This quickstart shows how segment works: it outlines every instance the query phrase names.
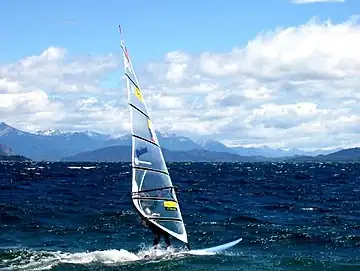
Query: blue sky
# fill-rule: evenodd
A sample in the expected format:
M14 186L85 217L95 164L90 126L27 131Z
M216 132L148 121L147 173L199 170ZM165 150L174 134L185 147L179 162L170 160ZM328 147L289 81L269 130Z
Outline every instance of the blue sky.
M67 48L71 54L105 54L109 52L119 53L119 38L117 28L118 23L123 25L125 37L129 48L137 53L134 61L145 61L157 59L166 52L174 50L179 50L191 53L198 53L204 51L229 51L233 46L244 44L260 32L272 29L278 26L285 27L304 23L314 16L324 19L330 18L335 22L346 20L355 11L360 9L360 1L348 0L345 4L337 3L320 3L296 5L291 3L287 0L260 0L244 1L238 0L216 1L194 0L170 1L149 1L145 0L123 1L114 0L102 1L67 0L59 1L34 0L30 1L16 0L3 0L1 4L0 17L0 35L3 40L0 44L0 62L13 61L24 56L36 54L51 45Z
M162 1L85 1L79 0L47 1L2 0L0 10L0 120L25 131L34 132L38 130L57 129L68 131L90 130L117 135L129 133L129 116L125 86L121 78L123 71L118 24L122 25L126 43L156 129L197 139L215 139L232 146L266 146L286 148L324 148L358 146L360 115L360 26L359 21L349 19L360 14L360 0L346 0L341 3L325 2L320 3L294 4L290 0Z

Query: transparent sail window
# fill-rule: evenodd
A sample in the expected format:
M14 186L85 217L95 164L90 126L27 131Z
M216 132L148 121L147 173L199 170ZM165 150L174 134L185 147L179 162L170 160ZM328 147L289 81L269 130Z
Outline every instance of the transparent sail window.
M147 142L138 138L135 138L134 143L134 150L135 148L133 160L135 166L157 170L167 172L167 168L164 160L162 154L161 149L157 146L153 144Z
M135 170L135 179L139 188L140 192L142 190L148 190L167 187L173 186L170 178L168 175L156 172L146 170L136 169Z
M152 142L157 143L157 140L155 132L153 130L151 120L137 110L131 107L132 121L132 126L134 135L136 135L146 139Z
M156 220L156 224L157 223L162 226L168 229L173 232L177 233L178 234L183 234L184 232L184 226L182 222L180 221L174 221Z
M159 200L153 200L141 199L140 201L140 205L147 216L149 216L161 218L180 218L180 214L179 210L178 203L173 201Z
M170 200L174 200L177 201L177 200L171 188L167 188L169 189L153 190L148 191L146 190L143 192L136 193L135 196L145 198L143 197L158 198Z

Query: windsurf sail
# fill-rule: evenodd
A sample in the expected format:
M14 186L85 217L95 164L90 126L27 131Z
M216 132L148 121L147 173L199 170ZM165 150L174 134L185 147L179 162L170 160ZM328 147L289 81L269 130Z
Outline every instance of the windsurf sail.
M132 141L132 200L134 205L140 216L147 218L151 223L165 231L174 237L188 245L188 239L182 216L176 194L175 188L172 183L157 137L153 123L149 113L127 49L124 40L121 40L121 47L123 52L125 77L128 96L128 102L130 110Z

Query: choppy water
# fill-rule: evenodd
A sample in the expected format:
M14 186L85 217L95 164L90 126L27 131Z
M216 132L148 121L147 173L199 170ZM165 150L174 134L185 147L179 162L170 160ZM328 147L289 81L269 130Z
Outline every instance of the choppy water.
M142 227L130 201L130 169L128 164L22 163L0 164L0 270L18 269L31 270L230 270L360 270L360 164L315 163L311 164L261 164L225 164L170 164L169 168L174 184L180 187L179 199L192 248L208 247L243 237L243 241L228 251L220 254L195 255L191 254L158 252L160 256L145 262L138 259L148 250L152 241L152 234Z

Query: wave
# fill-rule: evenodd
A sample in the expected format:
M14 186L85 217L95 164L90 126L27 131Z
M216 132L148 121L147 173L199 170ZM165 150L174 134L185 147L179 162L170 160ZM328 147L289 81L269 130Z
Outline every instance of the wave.
M60 265L65 264L83 265L92 264L113 266L114 265L129 264L133 262L155 262L161 260L168 260L176 258L181 258L187 255L201 256L214 255L217 253L195 250L191 251L174 249L162 249L144 248L137 252L133 252L123 249L118 250L116 249L72 253L59 251L37 251L20 249L14 250L11 249L6 251L0 252L0 271L11 270L48 270Z

